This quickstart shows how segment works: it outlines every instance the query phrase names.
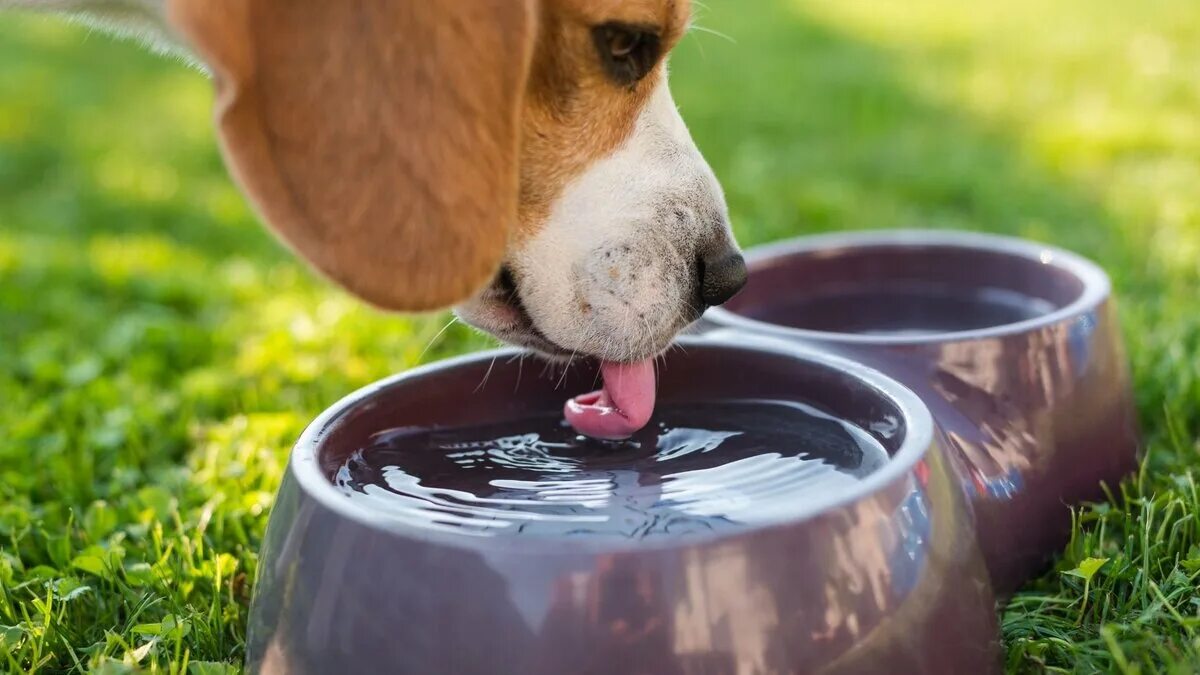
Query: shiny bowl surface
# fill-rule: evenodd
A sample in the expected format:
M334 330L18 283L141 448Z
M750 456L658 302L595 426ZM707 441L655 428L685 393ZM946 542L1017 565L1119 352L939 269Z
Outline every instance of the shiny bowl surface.
M1019 239L951 231L882 231L804 237L748 251L749 282L739 297L706 313L703 329L768 335L831 352L878 369L909 386L924 402L945 435L963 485L972 493L981 545L998 593L1008 593L1041 570L1069 536L1071 505L1105 498L1103 483L1111 487L1137 467L1139 437L1128 368L1107 275L1094 263L1065 250Z
M250 619L247 666L250 673L572 674L734 675L740 673L985 673L998 671L1000 651L992 587L977 541L974 516L947 436L935 426L928 409L907 387L861 364L784 341L741 334L730 338L685 338L660 367L660 402L712 397L771 397L801 401L874 432L891 459L851 490L806 505L786 518L720 534L648 541L542 540L510 537L468 538L398 525L344 497L331 483L331 470L379 429L407 424L474 424L560 409L565 392L584 391L595 380L588 368L572 368L562 381L523 374L513 351L499 351L433 364L374 384L339 401L314 421L296 444L268 527Z

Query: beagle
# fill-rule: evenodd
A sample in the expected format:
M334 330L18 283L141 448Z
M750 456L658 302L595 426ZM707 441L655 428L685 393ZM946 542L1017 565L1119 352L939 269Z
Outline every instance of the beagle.
M601 437L624 437L649 421L656 391L652 359L707 308L728 300L745 282L746 270L731 232L721 187L693 142L673 102L667 83L666 56L688 28L690 0L0 0L5 5L75 13L107 26L178 46L202 62L216 83L216 124L226 164L263 219L291 249L327 277L378 308L416 312L452 306L463 322L554 359L584 354L601 360L604 389L568 401L564 414L579 430Z

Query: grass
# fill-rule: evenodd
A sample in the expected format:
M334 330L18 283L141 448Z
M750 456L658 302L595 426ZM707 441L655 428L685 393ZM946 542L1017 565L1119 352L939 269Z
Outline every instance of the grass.
M222 171L208 124L209 87L199 74L133 47L52 20L0 16L0 583L0 671L232 673L240 660L258 546L290 442L314 414L347 391L387 374L488 343L454 325L425 350L447 317L399 318L375 314L308 275L261 230ZM946 0L777 0L707 0L699 23L730 38L694 31L671 61L677 102L726 189L739 236L746 245L821 230L914 226L967 228L1020 235L1067 246L1101 262L1114 276L1149 450L1140 475L1115 489L1125 499L1079 510L1075 535L1056 566L1001 608L1008 669L1014 672L1192 673L1200 669L1200 490L1195 472L1200 443L1200 5L1191 0L965 3Z

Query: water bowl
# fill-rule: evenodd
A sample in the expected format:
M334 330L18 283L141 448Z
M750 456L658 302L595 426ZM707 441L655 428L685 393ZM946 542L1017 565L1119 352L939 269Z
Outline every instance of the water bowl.
M1136 467L1139 439L1127 364L1106 274L1096 265L1068 251L1018 239L948 231L891 231L811 236L748 251L749 283L733 301L706 313L705 327L768 335L833 352L875 368L906 384L924 401L945 437L964 488L972 495L982 549L998 593L1008 593L1042 568L1069 536L1070 506L1105 497L1102 484L1112 487Z
M267 530L250 618L247 666L250 673L589 674L721 675L751 672L994 673L1000 665L995 600L957 465L961 461L923 402L901 383L851 360L771 337L685 338L661 362L658 412L648 428L629 442L614 444L579 439L558 423L565 396L592 388L597 374L584 366L547 374L512 350L486 353L427 366L372 385L338 402L310 425L294 448Z

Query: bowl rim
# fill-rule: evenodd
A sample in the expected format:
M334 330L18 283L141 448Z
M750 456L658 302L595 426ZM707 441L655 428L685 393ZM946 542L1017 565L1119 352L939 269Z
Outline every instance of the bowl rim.
M783 518L742 527L727 532L641 540L614 540L595 538L572 540L550 537L472 537L408 526L383 518L373 517L370 510L342 495L322 473L318 457L323 440L344 416L382 390L409 385L447 370L523 353L520 349L504 348L474 353L435 362L387 377L354 391L324 410L308 425L292 448L287 468L303 493L335 514L381 534L417 542L478 551L486 555L490 552L552 554L635 553L685 548L740 539L755 533L800 525L820 515L868 497L908 475L933 447L936 432L931 412L915 393L893 378L857 362L822 350L764 336L739 334L736 338L715 336L680 336L676 343L685 348L763 352L782 358L805 360L823 368L832 368L846 373L895 405L905 422L905 436L887 463L849 490L812 503Z
M1075 277L1082 285L1082 290L1073 301L1049 313L1025 320L970 330L938 332L920 335L870 335L799 328L749 318L722 307L709 308L704 318L713 324L794 339L801 338L827 343L858 345L913 346L1001 337L1028 332L1080 317L1092 311L1111 296L1111 280L1105 271L1091 260L1062 248L1016 237L956 230L900 229L839 232L804 236L749 248L744 255L752 276L754 265L774 259L836 249L905 248L949 248L1003 254L1054 267Z

